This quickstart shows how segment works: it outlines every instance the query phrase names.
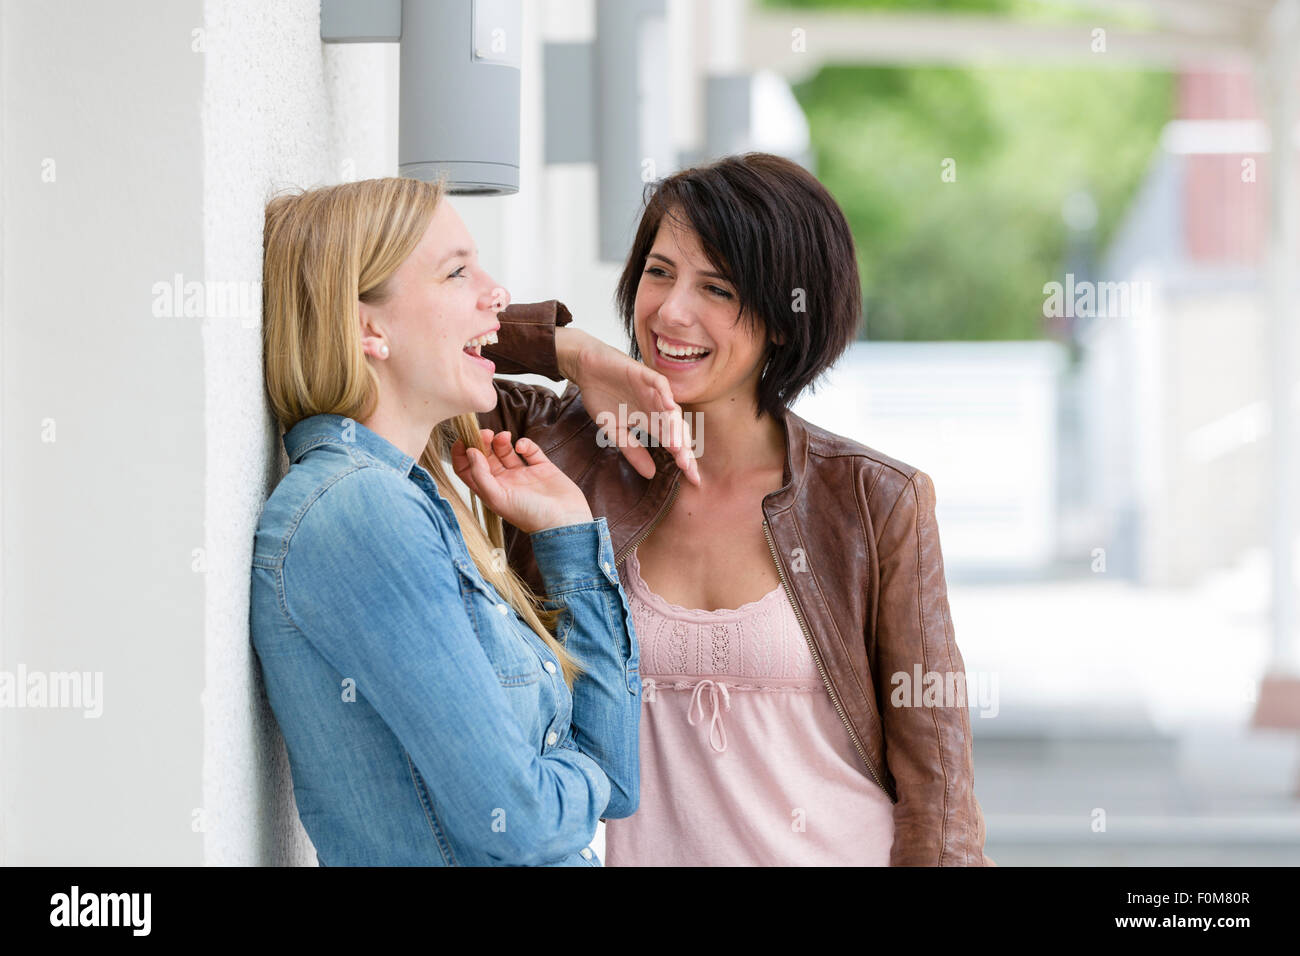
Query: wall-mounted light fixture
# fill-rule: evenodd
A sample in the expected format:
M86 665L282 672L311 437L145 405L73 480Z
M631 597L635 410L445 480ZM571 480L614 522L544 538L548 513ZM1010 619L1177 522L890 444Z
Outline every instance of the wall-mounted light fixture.
M399 175L430 181L445 173L449 192L456 194L504 195L519 191L521 11L519 0L321 0L321 38L323 42L398 42L400 46Z

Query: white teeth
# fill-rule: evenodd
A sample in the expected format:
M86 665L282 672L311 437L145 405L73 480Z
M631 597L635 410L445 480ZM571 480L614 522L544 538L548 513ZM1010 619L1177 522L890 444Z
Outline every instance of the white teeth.
M673 357L686 357L701 356L708 353L710 350L700 347L680 347L667 345L660 339L656 338L656 344L659 351L663 354Z
M495 331L471 340L465 344L464 348L477 348L486 345L496 344L498 341L497 333Z

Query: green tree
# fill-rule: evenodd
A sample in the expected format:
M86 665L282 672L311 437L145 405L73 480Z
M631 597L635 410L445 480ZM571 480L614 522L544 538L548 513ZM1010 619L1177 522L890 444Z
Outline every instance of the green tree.
M975 69L830 66L794 89L809 120L816 172L844 208L855 237L863 283L866 338L900 340L1041 338L1043 284L1064 278L1068 236L1061 209L1068 195L1085 188L1099 209L1094 241L1099 251L1113 235L1146 172L1172 109L1173 79L1168 73L1111 69L983 68ZM937 0L906 4L875 0L870 6L1020 12L1035 5L1019 0ZM799 6L867 6L842 0L804 0ZM945 160L956 179L944 180Z

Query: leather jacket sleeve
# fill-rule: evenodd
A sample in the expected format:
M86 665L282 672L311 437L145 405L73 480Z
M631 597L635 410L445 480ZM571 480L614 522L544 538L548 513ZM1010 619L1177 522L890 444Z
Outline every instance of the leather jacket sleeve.
M873 672L882 715L887 765L895 781L897 795L891 865L960 866L997 865L983 853L985 827L982 811L975 795L971 728L967 706L964 662L954 639L935 512L935 495L931 479L919 470L905 483L881 529L877 543L880 572ZM922 692L934 684L933 674L943 681L937 701ZM960 694L950 697L941 691L954 686Z
M555 328L569 325L573 318L566 306L556 299L535 303L513 304L498 314L501 325L497 344L483 347L482 354L496 363L496 372L502 374L539 374L558 382L564 379L558 367L555 348Z
M568 309L557 299L543 302L512 305L497 315L501 323L497 344L483 347L482 354L494 362L499 374L538 374L555 381L565 380L558 366L555 344L555 329L570 324L572 317ZM569 390L562 397L546 386L522 383L498 378L495 382L498 398L495 409L477 414L480 427L498 431L509 431L514 439L529 435L531 430L554 422L568 400Z

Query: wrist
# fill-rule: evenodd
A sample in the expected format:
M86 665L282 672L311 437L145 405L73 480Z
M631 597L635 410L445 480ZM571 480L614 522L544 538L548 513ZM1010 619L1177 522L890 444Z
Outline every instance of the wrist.
M555 347L558 371L566 381L576 381L582 366L581 356L588 343L589 336L584 330L567 327L556 327L555 332Z
M543 528L537 529L537 531L546 531L574 525L587 524L595 520L589 510L584 513L573 513L557 517L548 522Z

